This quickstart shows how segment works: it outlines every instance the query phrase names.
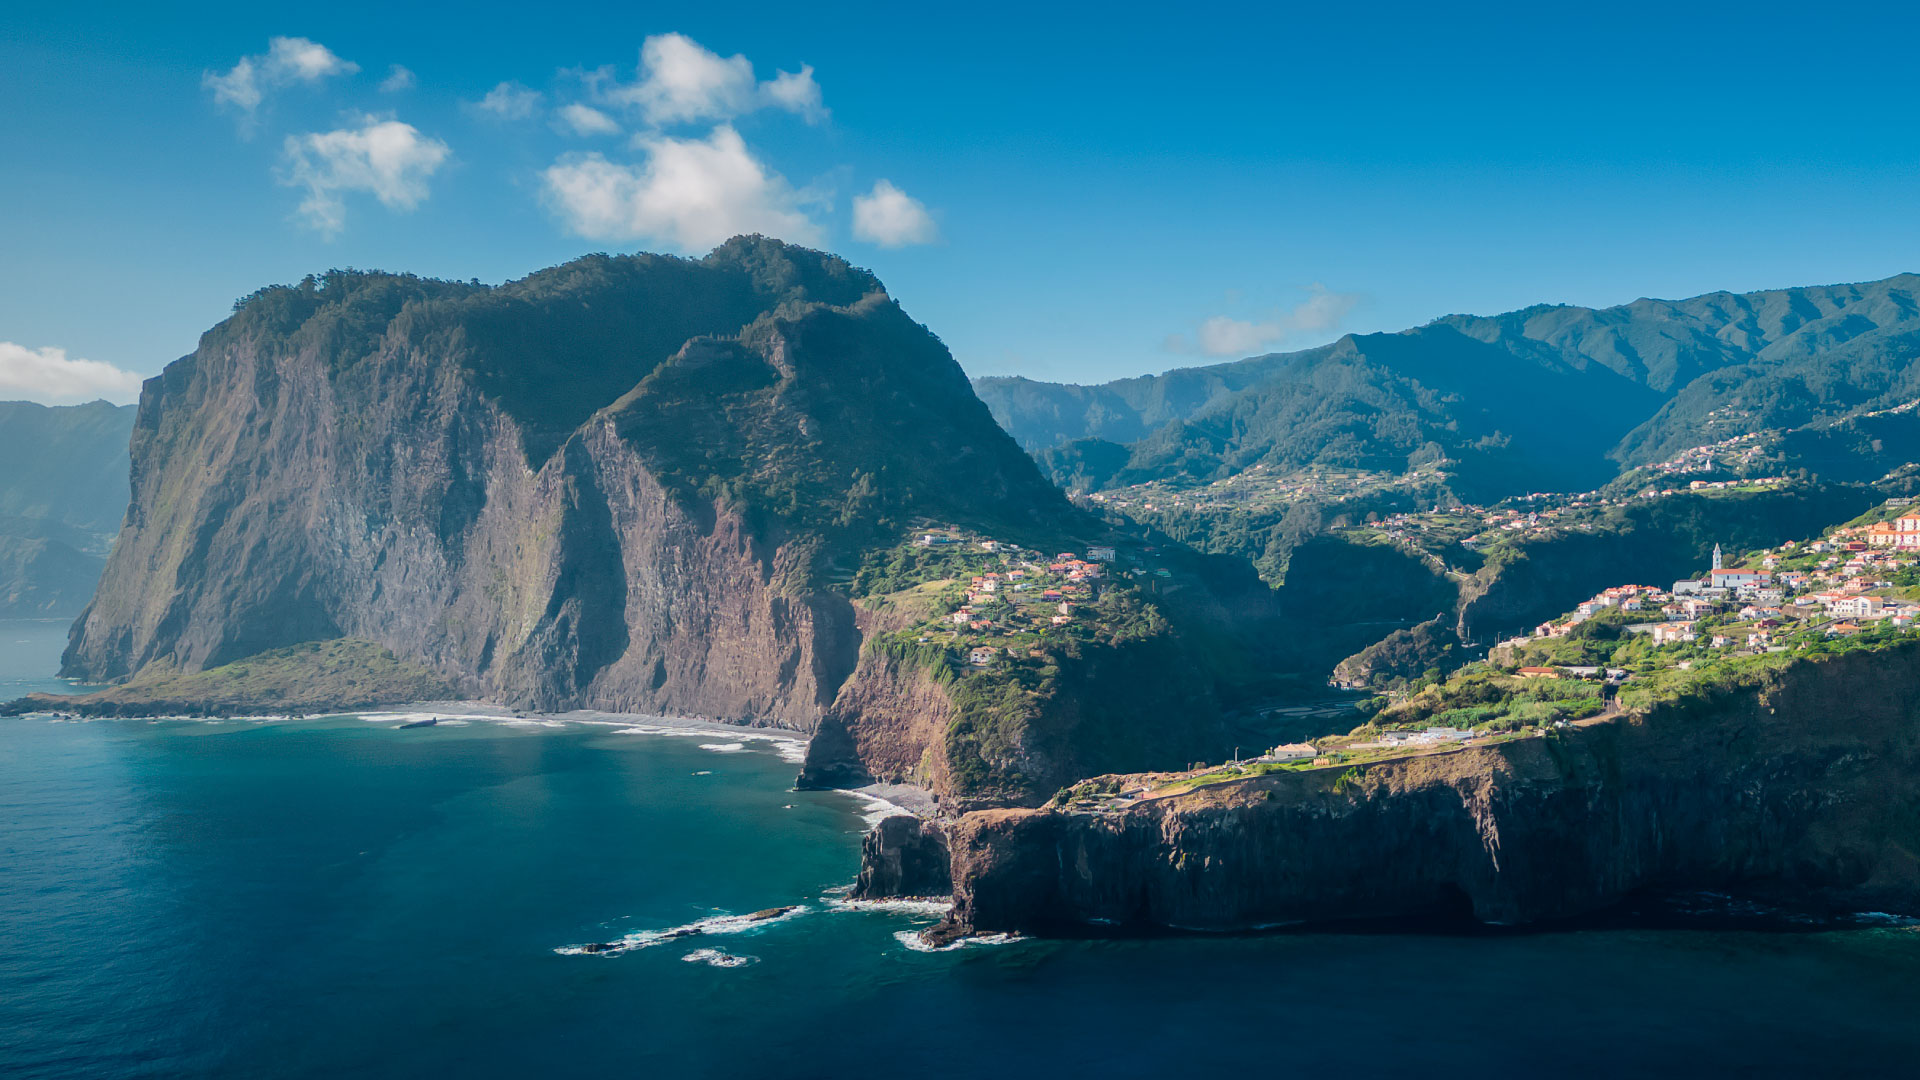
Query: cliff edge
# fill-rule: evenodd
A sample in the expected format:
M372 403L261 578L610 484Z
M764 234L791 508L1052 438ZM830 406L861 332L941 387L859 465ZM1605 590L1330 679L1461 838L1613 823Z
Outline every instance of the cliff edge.
M1644 714L1589 721L1551 735L1382 762L1362 768L1290 770L1196 787L1165 777L1123 777L1093 785L1109 797L1037 810L991 810L965 815L950 830L956 907L939 936L1005 931L1083 933L1086 927L1239 930L1299 922L1443 913L1504 925L1593 913L1640 891L1709 889L1837 910L1920 911L1920 652L1919 642L1765 671L1750 683L1654 706Z

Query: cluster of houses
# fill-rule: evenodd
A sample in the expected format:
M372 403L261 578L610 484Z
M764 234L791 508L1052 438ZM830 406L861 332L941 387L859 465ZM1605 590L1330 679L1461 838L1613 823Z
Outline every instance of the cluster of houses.
M1906 552L1920 551L1920 511L1910 511L1893 520L1878 522L1859 530L1847 530L1851 535L1859 537L1858 542L1864 542L1869 549L1889 549Z
M981 554L997 556L996 568L971 576L967 583L964 603L940 620L951 631L983 633L1034 631L1066 626L1077 620L1079 607L1095 599L1099 583L1109 576L1118 554L1112 546L1092 545L1084 553L1062 552L1050 556L1005 541L969 538L949 532L929 532L918 535L913 542L920 547L964 546ZM987 666L1003 655L1019 655L1019 646L977 645L967 650L968 661L975 666ZM1131 568L1119 572L1125 577L1170 576L1168 571ZM1027 647L1029 655L1042 655L1037 648Z
M1103 491L1075 497L1085 502L1122 510L1135 509L1148 512L1216 510L1275 501L1293 501L1305 499L1337 500L1373 491L1424 484L1444 477L1436 467L1425 467L1402 474L1324 467L1282 471L1260 463L1238 474L1197 488L1185 489L1159 481Z
M1782 476L1773 476L1711 481L1697 480L1690 481L1688 491L1697 491L1780 486L1789 482L1789 478Z
M1714 548L1712 569L1702 578L1677 580L1668 591L1644 584L1612 587L1579 604L1565 619L1539 624L1531 638L1562 638L1587 619L1607 611L1648 612L1648 621L1626 625L1628 632L1646 633L1656 646L1705 640L1713 648L1783 649L1776 641L1787 632L1822 631L1828 638L1858 633L1866 624L1883 620L1896 627L1910 627L1920 613L1920 603L1882 595L1890 584L1883 575L1911 566L1915 560L1901 553L1920 551L1920 511L1912 511L1890 522L1859 528L1837 530L1826 538L1804 544L1791 541L1763 554L1757 567L1725 567L1719 547ZM1731 616L1714 630L1702 631L1701 621L1711 616ZM1810 569L1784 568L1789 561L1804 563L1803 556L1815 557ZM1529 639L1524 636L1506 644L1519 644Z
M1665 474L1682 474L1690 472L1708 472L1724 467L1737 468L1751 464L1760 454L1762 449L1759 443L1766 433L1748 433L1721 440L1715 443L1690 448L1681 452L1672 458L1654 465L1652 469Z

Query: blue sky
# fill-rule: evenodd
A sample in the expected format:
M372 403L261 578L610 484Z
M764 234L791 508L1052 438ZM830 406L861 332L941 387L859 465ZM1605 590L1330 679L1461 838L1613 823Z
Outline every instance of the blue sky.
M1920 149L1907 54L1920 20L1907 6L1730 6L1714 13L1604 5L1557 12L1472 5L1293 7L971 5L962 9L631 4L546 10L482 3L396 10L199 5L190 17L148 6L10 11L0 65L0 397L126 396L255 288L339 265L499 282L592 250L699 252L737 225L819 244L873 269L971 372L1088 382L1328 341L1346 331L1397 330L1444 314L1869 279L1920 268Z

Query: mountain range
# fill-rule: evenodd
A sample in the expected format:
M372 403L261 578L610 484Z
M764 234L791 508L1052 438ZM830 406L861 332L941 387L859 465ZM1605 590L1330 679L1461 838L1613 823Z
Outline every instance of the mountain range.
M975 388L999 421L1063 483L1087 490L1160 479L1204 484L1262 464L1276 469L1334 465L1390 471L1445 461L1463 495L1490 497L1529 490L1580 490L1600 485L1623 471L1726 436L1770 429L1803 436L1782 454L1782 468L1813 462L1870 479L1906 458L1885 450L1887 437L1912 445L1911 416L1863 420L1885 430L1841 441L1865 455L1822 452L1836 425L1920 399L1920 276L1905 274L1874 282L1700 296L1678 301L1644 299L1608 309L1545 304L1491 317L1453 315L1404 332L1351 335L1317 348L1086 386L1046 383L1013 376L976 379Z
M744 236L699 259L593 255L498 286L344 270L258 291L145 388L136 416L104 405L57 416L121 449L103 464L45 433L33 445L97 476L21 480L2 506L37 515L38 529L111 529L119 490L133 493L93 598L73 627L64 674L126 684L112 706L128 708L148 685L234 687L249 703L248 664L286 679L316 640L383 660L390 679L539 709L590 708L764 721L816 733L806 775L825 782L867 776L921 781L953 798L1032 802L1090 771L1162 768L1220 749L1232 711L1265 679L1321 679L1339 658L1450 607L1462 639L1530 617L1587 579L1559 573L1545 548L1523 563L1543 585L1529 592L1496 573L1465 594L1440 570L1388 549L1310 541L1325 525L1273 525L1311 570L1271 590L1254 573L1264 545L1204 543L1211 556L1075 507L1040 467L1088 486L1146 478L1203 481L1262 465L1339 464L1386 470L1441 464L1461 494L1578 488L1720 432L1778 426L1781 444L1860 472L1910 452L1911 402L1917 278L1596 309L1542 307L1491 318L1451 317L1405 333L1350 336L1320 348L1087 388L965 376L936 337L905 314L873 275L825 253ZM973 571L912 548L907 538L928 527L1046 553L1120 547L1129 577L1077 616L1092 632L1065 649L1019 636L982 669L933 639ZM1796 500L1765 536L1868 497L1852 490ZM1688 534L1666 560L1682 568L1705 537Z

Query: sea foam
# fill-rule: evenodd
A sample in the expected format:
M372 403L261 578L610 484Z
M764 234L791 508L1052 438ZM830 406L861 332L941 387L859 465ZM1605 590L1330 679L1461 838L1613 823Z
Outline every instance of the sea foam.
M733 954L721 949L703 948L691 951L682 957L683 962L703 963L716 968L734 968L747 966L758 961L757 957Z
M1011 944L1026 940L1022 935L1004 933L964 937L945 945L937 946L927 943L918 931L898 931L893 937L911 951L926 953L949 952L967 948Z
M716 915L672 928L640 931L628 934L614 941L592 945L572 945L556 948L554 952L561 955L588 955L609 956L651 947L671 941L700 936L741 934L775 925L807 913L810 909L803 905L796 905L778 915L756 918L752 915Z

